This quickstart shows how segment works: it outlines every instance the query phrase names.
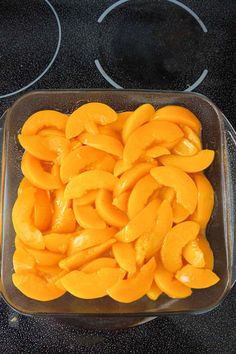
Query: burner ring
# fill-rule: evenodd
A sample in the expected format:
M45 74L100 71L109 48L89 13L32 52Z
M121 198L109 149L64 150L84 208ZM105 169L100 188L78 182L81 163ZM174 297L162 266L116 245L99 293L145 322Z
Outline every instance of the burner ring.
M49 0L44 0L51 10L56 20L58 29L58 40L57 44L56 49L53 56L51 60L42 73L31 82L23 87L10 93L4 94L5 95L0 95L0 99L9 97L19 93L27 89L33 85L43 77L51 67L53 64L58 54L60 48L61 42L61 25L59 17L55 9L51 3L50 4Z

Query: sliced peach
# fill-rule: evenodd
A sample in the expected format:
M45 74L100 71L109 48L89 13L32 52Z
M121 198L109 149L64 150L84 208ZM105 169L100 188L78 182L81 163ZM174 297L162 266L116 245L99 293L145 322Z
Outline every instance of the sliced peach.
M84 144L95 148L102 151L106 152L115 156L121 158L123 153L123 146L121 142L117 139L111 136L110 136L103 134L95 134L97 135L86 133L84 133L80 135L80 141Z
M202 150L193 156L181 156L175 155L161 156L159 159L163 165L168 166L173 166L178 168L186 172L193 173L202 171L210 166L214 158L214 154L215 154L213 150Z
M114 122L108 125L116 131L121 132L123 128L124 124L127 119L132 113L132 111L123 111L125 112L120 112L117 114L118 116L117 120Z
M208 241L205 236L204 236L200 234L197 239L199 248L201 249L204 255L205 267L206 268L212 270L213 270L214 266L214 256L212 250Z
M34 135L38 133L40 131L45 128L55 128L61 131L64 131L65 129L68 117L64 114L53 110L43 110L35 113L30 116L23 125L21 133L24 135Z
M22 241L27 245L33 248L40 249L45 249L45 243L41 231L39 230L33 225L31 216L33 212L35 201L35 188L29 188L23 191L17 199L14 205L12 212L12 220L14 228L17 234Z
M70 239L71 241L72 236L71 234L49 233L51 234L46 234L44 237L45 245L48 250L57 253L64 253L66 252L69 245Z
M183 256L187 262L194 266L194 267L203 268L205 265L204 254L200 247L199 246L198 237L197 239L189 242L183 249Z
M150 240L151 236L150 232L147 232L143 234L135 241L135 246L136 262L138 267L141 267L144 263L147 251L150 246Z
M117 178L119 176L131 168L132 168L133 165L128 162L121 159L117 161L114 167L114 174Z
M47 136L58 136L65 137L65 135L63 131L57 129L49 128L45 128L41 130L36 133L40 136L46 137Z
M48 190L53 189L57 189L61 187L61 182L58 176L56 176L51 173L45 171L40 161L36 158L29 154L30 153L25 152L22 158L21 168L24 175L33 185L39 188Z
M131 219L144 208L147 203L149 198L153 193L159 186L155 179L148 174L140 179L135 185L130 194L129 200L128 203L128 215L130 219Z
M150 232L154 225L157 213L158 206L159 204L157 200L153 200L140 212L131 220L130 220L128 224L116 234L116 237L119 241L124 242L131 242L135 240L144 233L149 232Z
M91 247L96 246L100 244L105 242L110 239L114 236L117 230L115 228L111 227L107 227L107 228L103 230L97 229L85 229L80 231L78 235L71 239L68 251L68 255L72 255L78 252Z
M89 205L81 205L83 206L77 205L77 203L75 199L73 202L73 209L76 220L79 225L84 228L99 229L104 229L106 228L106 224L104 220L100 216L98 212L93 206Z
M97 160L97 161L91 164L91 169L95 169L102 170L113 173L114 168L116 161L115 157L110 155L106 153L105 152L105 156L100 160Z
M119 181L115 187L114 194L116 196L130 189L138 182L140 178L146 175L153 167L154 166L150 163L139 163L124 173L119 179Z
M125 276L125 272L119 268L104 268L94 273L90 273L88 274L81 271L74 270L66 275L60 280L64 288L70 293L75 296L79 298L86 299L90 299L99 298L107 295L106 291L115 284L121 279Z
M32 299L40 301L48 301L53 300L62 296L65 292L65 290L58 289L54 284L50 283L49 283L44 279L41 278L37 275L32 273L24 274L14 273L12 276L12 280L17 289L21 291L24 295Z
M176 193L176 201L186 209L192 214L197 206L197 189L195 184L191 178L183 171L175 167L171 166L162 166L151 169L150 173L152 176L159 184L170 187L174 189Z
M132 243L126 243L118 242L114 244L113 243L112 250L113 254L116 261L120 267L130 273L132 273L136 272L136 266L135 251Z
M55 278L56 280L59 276L60 277L62 270L57 266L45 266L37 265L36 267L37 273L40 277L45 279L47 282L51 283L55 283Z
M95 203L96 207L96 209L101 218L108 224L117 227L121 228L123 227L128 223L129 219L127 215L122 211L112 204L112 193L104 189L100 189L98 192Z
M128 206L128 202L130 194L130 191L127 191L120 194L113 199L113 204L119 209L127 213Z
M131 163L135 162L141 155L143 151L144 151L154 143L159 143L164 142L168 143L173 142L177 143L184 135L181 129L175 124L170 122L156 121L151 121L136 129L129 137L125 145L123 155L123 159Z
M96 126L97 124L104 125L109 124L117 120L117 114L112 108L105 104L96 102L91 102L81 106L77 109L69 116L68 121L66 127L66 137L69 139L77 136L81 133L87 128L90 127L90 133L91 131L91 126Z
M167 295L172 298L184 298L189 297L192 293L191 289L180 282L178 280L174 278L174 274L171 273L166 270L163 265L159 257L157 257L156 260L156 270L154 278L157 285L160 290Z
M34 258L37 264L44 266L54 266L58 264L60 260L62 260L65 256L61 254L52 252L45 250L39 250L28 248L27 247L27 252Z
M165 268L169 271L174 273L178 270L183 266L182 257L182 253L183 249L188 243L196 238L199 232L200 228L198 224L192 221L187 221L180 223L173 227L166 235L163 242L161 250L161 256L162 262Z
M32 271L32 273L35 269L35 265L36 263L33 257L23 248L20 247L16 249L13 256L13 267L15 272L17 273L21 272Z
M124 280L119 280L117 283L107 290L107 294L113 299L119 302L125 303L129 303L137 300L144 296L150 288L153 281L154 274L156 266L156 263L153 257L149 262L144 265L134 276L128 279Z
M187 265L186 265L180 270L176 273L176 278L182 283L189 287L196 289L208 288L216 284L220 279L215 273L208 269L205 269L197 268L189 264Z
M86 171L77 176L73 177L67 185L65 189L65 199L72 199L79 198L85 195L88 191L101 188L113 191L118 180L114 175L106 171L98 170L91 171Z
M77 139L79 138L73 138L71 139L70 140L70 144L71 150L74 150L82 146L82 143Z
M173 122L177 124L186 125L193 129L195 132L199 133L201 128L201 124L197 117L189 110L183 107L174 105L170 105L159 108L155 113L154 118L156 120Z
M197 189L197 201L198 199L197 206L195 212L191 215L190 219L199 223L201 228L201 229L205 229L208 223L211 216L214 205L214 191L207 177L202 174L197 174L193 176Z
M157 211L157 214L154 227L150 234L148 246L146 250L145 259L149 259L158 252L162 245L164 238L171 228L173 223L173 215L172 208L169 201L167 200L163 200Z
M62 160L60 170L60 176L63 183L67 183L71 178L77 175L81 172L88 169L92 163L102 160L106 155L105 153L92 147L88 146L81 146L74 150L73 150L65 156Z
M60 268L67 270L77 269L84 264L102 255L111 248L111 247L116 241L116 239L112 238L96 246L86 249L77 252L61 260L59 264Z
M192 156L198 153L199 150L198 149L189 139L185 138L184 138L177 144L176 144L172 151L173 153L174 154L182 156Z
M28 178L23 177L23 178L20 183L18 189L18 197L25 189L29 188L31 188L34 186L26 179Z
M173 203L176 194L174 189L170 187L162 186L162 187L158 189L158 197L162 200L166 200L170 202L171 203Z
M126 120L123 127L122 134L123 141L126 142L128 138L134 130L150 120L151 120L154 115L155 111L153 106L150 104L144 104L140 106L131 114L129 116Z
M174 200L172 207L173 207L173 219L174 223L178 223L182 222L188 218L189 216L189 211L185 209L182 205L178 203Z
M157 158L164 155L169 155L170 153L170 152L167 148L160 146L156 145L158 146L155 146L146 150L145 154L147 157L156 158Z
M116 268L117 266L116 260L114 258L106 257L102 257L100 258L94 259L94 260L82 266L80 270L84 272L85 273L92 273L96 272L102 268Z
M35 202L33 216L34 224L36 228L43 232L49 229L51 224L52 216L52 208L50 200L50 197L47 191L38 188L35 194Z
M199 150L203 149L202 148L202 144L200 139L197 133L194 131L188 126L182 126L183 131L186 138L194 144L198 149Z
M24 244L18 235L16 235L15 240L15 248L18 249L22 249L23 247L23 250L26 246L26 244Z
M118 131L114 130L110 125L105 125L107 126L99 126L99 131L97 132L103 135L107 135L112 137L122 142L121 135Z
M157 287L159 286L157 286L155 281L153 281L153 282L150 289L148 290L146 294L149 299L154 301L157 300L162 293L162 291Z
M92 190L90 191L82 197L80 198L75 199L74 201L77 206L87 205L92 204L95 202L98 191L96 190Z

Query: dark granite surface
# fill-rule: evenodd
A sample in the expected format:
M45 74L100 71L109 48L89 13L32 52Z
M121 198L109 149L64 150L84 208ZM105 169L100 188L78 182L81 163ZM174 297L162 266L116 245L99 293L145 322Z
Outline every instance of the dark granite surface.
M235 50L236 36L236 4L234 0L182 0L188 6L200 17L207 29L206 33L197 20L175 1L161 0L131 0L123 3L106 16L101 23L97 22L99 15L116 0L50 0L60 20L62 34L59 52L48 71L28 89L73 88L110 88L111 86L96 68L95 62L96 58L104 70L117 85L127 88L178 89L183 90L189 87L208 69L208 74L195 91L205 94L217 104L236 128ZM2 300L0 304L0 353L113 353L155 353L236 353L236 288L234 287L223 303L216 309L205 315L161 317L135 328L113 331L98 331L82 329L70 324L54 319L29 318L15 314ZM58 26L55 15L46 0L0 0L0 114L4 112L25 90L13 95L13 93L28 85L40 76L51 62L58 44Z

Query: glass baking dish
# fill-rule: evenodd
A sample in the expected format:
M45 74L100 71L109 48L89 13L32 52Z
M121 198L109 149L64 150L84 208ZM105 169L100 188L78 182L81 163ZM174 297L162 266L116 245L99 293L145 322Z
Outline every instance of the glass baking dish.
M189 313L194 314L206 312L217 306L223 299L234 283L236 275L235 258L235 225L236 171L235 167L236 147L236 133L226 118L221 112L208 98L196 93L121 90L57 90L53 91L33 91L21 97L7 111L2 118L2 124L5 118L3 131L2 152L2 185L1 192L2 239L1 262L1 292L4 299L12 308L21 313L29 315L52 316L58 316L62 318L74 318L76 322L97 327L113 326L124 327L142 322L161 314ZM36 111L46 109L54 109L65 113L69 113L79 106L90 101L98 101L111 105L116 111L132 110L141 104L150 103L156 107L171 104L186 106L198 116L203 126L202 136L204 147L215 150L216 156L213 164L207 171L207 175L213 185L215 192L215 205L212 217L207 229L207 237L213 250L215 258L215 271L221 278L220 282L211 288L203 290L195 290L191 297L181 300L171 299L163 295L155 302L145 297L140 300L130 304L121 304L107 297L95 300L81 300L67 294L56 300L49 302L41 302L32 300L26 297L15 288L11 278L13 270L12 258L15 247L14 242L15 234L12 223L11 216L12 207L16 198L18 185L22 177L20 163L23 151L17 140L17 135L26 119Z

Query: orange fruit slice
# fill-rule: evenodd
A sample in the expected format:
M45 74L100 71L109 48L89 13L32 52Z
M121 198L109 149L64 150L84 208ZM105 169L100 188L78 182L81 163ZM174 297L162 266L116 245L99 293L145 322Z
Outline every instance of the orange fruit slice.
M178 223L182 222L188 218L189 216L189 211L187 210L180 204L175 201L173 201L173 206L172 204L173 212L173 219L174 223Z
M174 154L182 156L192 156L198 153L199 150L198 149L189 139L185 138L184 138L177 144L176 144L172 151Z
M35 202L33 216L34 224L36 228L43 232L49 229L51 225L52 217L52 207L51 205L49 193L44 190L38 189L35 193Z
M218 276L215 273L208 269L205 269L197 268L191 265L186 265L180 270L176 273L176 278L182 283L189 287L196 289L208 288L216 284L220 280Z
M135 251L133 245L130 243L126 243L118 242L114 244L113 243L112 250L113 256L120 267L130 273L132 273L136 272L136 268Z
M67 250L69 245L70 239L71 241L72 235L70 234L51 233L50 234L46 234L44 237L45 245L48 250L52 252L59 253L65 253Z
M198 245L200 249L201 249L204 255L205 267L206 268L212 270L213 270L214 264L214 256L212 250L208 241L205 236L204 236L200 234L197 239L198 241Z
M195 267L199 268L203 268L205 265L204 254L200 247L199 246L198 237L197 239L189 242L183 249L183 256L187 262L194 266Z
M103 134L95 134L97 135L86 133L84 133L80 135L80 141L84 144L93 147L97 149L108 153L120 158L122 158L123 150L123 146L121 142L116 138Z
M114 122L110 124L109 123L109 128L110 127L116 131L121 132L123 128L124 124L127 119L132 113L132 111L123 111L125 112L120 112L117 114L118 116L117 120Z
M182 126L183 131L186 138L194 144L198 149L199 150L203 149L202 148L202 146L200 138L196 132L192 130L189 126Z
M76 220L79 225L84 228L99 229L104 229L106 228L106 224L104 220L100 216L98 212L93 206L89 205L81 205L83 206L77 205L77 203L75 199L73 202L73 209Z
M147 157L156 158L157 158L164 155L169 155L170 153L170 152L167 148L160 146L156 145L158 146L155 146L151 148L147 149L145 154Z
M149 299L155 301L157 300L162 293L162 292L158 287L155 282L154 280L153 282L150 289L148 290L146 294Z
M128 163L128 162L121 159L117 161L114 167L114 176L118 177L119 176L131 168L132 168L132 164Z
M130 191L127 191L120 194L113 199L113 205L114 205L119 209L127 213L128 206L128 202L130 194Z
M23 248L20 247L16 249L13 256L13 267L16 273L24 272L28 272L29 271L34 272L35 268L35 263L36 265L34 258Z
M90 191L82 197L80 198L75 199L74 202L77 206L87 205L92 204L95 202L98 191L96 190L92 190Z
M34 258L36 263L43 266L54 266L58 265L59 261L65 257L64 255L57 253L52 252L45 250L39 250L28 248L27 247L27 252Z
M92 273L96 272L102 268L116 268L117 266L117 264L114 258L106 257L102 257L100 258L94 259L94 260L82 266L80 270L84 272L85 273Z

